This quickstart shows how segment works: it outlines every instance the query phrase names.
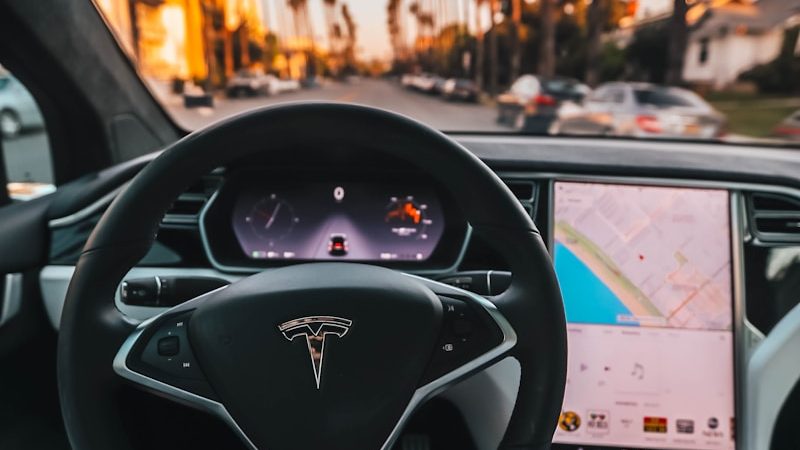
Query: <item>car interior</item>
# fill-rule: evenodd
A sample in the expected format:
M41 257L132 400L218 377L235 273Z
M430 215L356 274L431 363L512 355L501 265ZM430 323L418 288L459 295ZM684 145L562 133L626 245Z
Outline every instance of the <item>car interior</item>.
M640 16L652 0L418 0L287 1L277 0L0 0L0 185L0 280L0 449L113 449L650 450L797 450L800 446L800 154L785 108L800 109L800 85L763 95L745 75L750 99L782 108L761 136L746 134L766 109L741 122L745 101L692 83L688 62L681 83L645 77L640 69L584 77L569 71L570 32L589 43L631 32L630 56L653 26L669 26L681 10L688 61L703 29L745 9L759 14L759 28L737 29L736 38L756 39L769 22L776 47L793 35L795 65L800 59L800 4L793 0L672 1L663 16ZM515 82L569 86L570 96L532 91L518 100L507 90ZM624 90L636 106L601 106L602 93ZM557 37L548 74L546 32ZM592 25L595 14L607 14L606 25Z

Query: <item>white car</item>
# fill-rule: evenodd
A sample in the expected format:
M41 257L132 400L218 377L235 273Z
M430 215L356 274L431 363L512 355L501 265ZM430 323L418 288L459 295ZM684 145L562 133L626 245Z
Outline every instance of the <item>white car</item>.
M254 96L261 95L272 95L272 87L274 76L265 74L263 71L250 69L241 69L229 79L225 89L228 97Z
M286 92L294 92L300 90L301 86L300 81L293 79L281 79L270 75L271 79L270 86L270 90L269 94L272 95L281 93Z
M44 122L36 102L26 88L15 78L9 74L0 74L0 134L4 138L12 138L17 136L26 129L32 129L44 127Z

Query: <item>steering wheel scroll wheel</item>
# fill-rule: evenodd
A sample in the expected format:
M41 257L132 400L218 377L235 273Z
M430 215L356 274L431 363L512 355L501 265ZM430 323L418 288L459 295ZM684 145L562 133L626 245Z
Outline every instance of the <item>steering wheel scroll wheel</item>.
M514 407L500 449L549 449L563 399L566 371L566 332L564 311L551 260L535 225L508 188L484 163L446 135L403 116L362 106L305 102L255 110L191 134L171 146L143 169L108 208L87 242L70 284L61 321L58 348L58 382L64 421L72 447L79 450L127 449L132 446L121 416L116 391L131 382L151 392L210 412L225 420L250 448L277 450L308 449L391 449L406 421L425 400L502 359L513 356L520 364L520 382ZM473 230L501 253L513 271L513 283L503 294L487 299L451 286L376 266L347 263L311 263L266 270L194 299L140 324L117 311L113 296L124 275L149 251L165 211L196 179L216 168L257 153L322 148L331 144L369 149L405 160L427 171L454 195Z

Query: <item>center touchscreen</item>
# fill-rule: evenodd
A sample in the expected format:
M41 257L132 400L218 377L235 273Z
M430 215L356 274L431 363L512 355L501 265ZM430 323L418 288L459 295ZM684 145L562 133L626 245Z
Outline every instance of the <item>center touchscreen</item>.
M554 262L564 298L568 325L569 359L566 396L554 439L556 449L734 449L734 361L729 194L721 190L562 182L554 186Z

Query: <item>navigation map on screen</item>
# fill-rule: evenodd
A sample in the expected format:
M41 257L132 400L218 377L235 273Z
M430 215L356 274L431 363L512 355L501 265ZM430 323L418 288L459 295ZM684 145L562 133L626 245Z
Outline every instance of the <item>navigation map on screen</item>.
M554 260L565 303L570 347L567 394L554 442L624 448L727 449L734 448L733 346L729 192L720 190L569 182L556 182L555 186L554 225Z

